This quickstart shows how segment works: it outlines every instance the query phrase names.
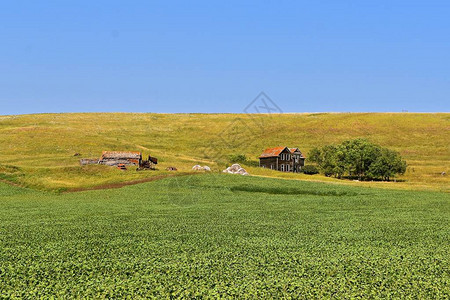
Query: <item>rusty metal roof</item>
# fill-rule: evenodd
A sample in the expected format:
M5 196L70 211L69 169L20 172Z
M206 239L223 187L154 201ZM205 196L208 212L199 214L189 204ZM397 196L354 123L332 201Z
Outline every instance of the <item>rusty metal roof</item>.
M264 151L260 156L260 158L272 157L276 157L280 155L281 152L287 148L288 147L277 147L273 148L269 148L265 150Z
M301 151L297 148L289 148L284 146L280 146L282 147L269 148L265 150L264 151L260 156L259 158L277 157L278 156L286 149L291 153L293 153L298 150L301 153ZM300 157L304 158L303 154L300 155L302 156Z
M138 159L142 157L142 156L141 152L131 151L103 151L102 154L101 158L123 158Z

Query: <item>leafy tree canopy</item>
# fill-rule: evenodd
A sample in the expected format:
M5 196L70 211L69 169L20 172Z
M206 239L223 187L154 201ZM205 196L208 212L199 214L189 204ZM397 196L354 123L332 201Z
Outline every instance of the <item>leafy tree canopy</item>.
M338 178L345 176L352 177L354 176L360 179L377 179L388 180L398 174L404 174L407 164L402 158L399 153L372 143L365 139L361 139L348 140L336 145L328 145L321 148L313 148L309 154L309 160L317 164L321 172L328 176L334 176Z

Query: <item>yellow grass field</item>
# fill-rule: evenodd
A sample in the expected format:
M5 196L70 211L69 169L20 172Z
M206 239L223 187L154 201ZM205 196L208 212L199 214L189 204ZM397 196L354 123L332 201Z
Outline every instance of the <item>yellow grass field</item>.
M359 137L363 137L373 142L400 152L408 164L407 172L396 182L357 182L333 179L320 175L289 174L252 167L247 168L252 175L332 182L344 184L402 189L424 189L450 191L450 146L450 113L321 113L256 115L234 114L164 114L142 113L73 113L69 114L43 114L8 116L0 116L0 176L2 180L37 189L61 191L138 180L168 174L165 167L176 166L181 174L189 172L194 164L208 165L216 172L220 172L229 161L225 158L231 154L244 154L254 162L264 148L284 145L298 148L306 154L314 147ZM103 150L123 150L142 151L144 156L151 154L159 159L158 170L137 172L133 169L121 171L111 167L97 165L79 166L79 158L98 158ZM73 156L78 152L82 156Z

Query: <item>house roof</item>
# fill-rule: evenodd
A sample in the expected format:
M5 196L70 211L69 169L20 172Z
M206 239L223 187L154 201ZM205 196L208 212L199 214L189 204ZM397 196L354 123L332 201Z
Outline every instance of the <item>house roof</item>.
M289 148L284 146L280 146L282 147L269 148L263 151L259 158L277 157L278 156L286 149L291 153L295 153L293 152L298 151L301 153L299 149L297 148ZM301 154L301 157L304 158L303 154Z
M102 154L102 158L127 158L138 159L142 157L142 156L141 152L129 151L103 151Z
M300 156L301 158L305 158L305 157L299 149L300 148L289 148L290 152L293 153L297 151L300 152Z
M286 147L276 147L274 148L269 148L263 151L263 152L260 156L260 158L271 157L275 157L279 156L282 151L288 148Z

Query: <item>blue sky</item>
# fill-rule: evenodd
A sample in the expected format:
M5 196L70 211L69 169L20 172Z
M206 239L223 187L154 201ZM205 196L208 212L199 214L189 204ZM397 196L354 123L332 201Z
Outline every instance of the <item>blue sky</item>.
M0 114L14 114L48 112L87 112L102 111L145 112L240 112L263 90L286 112L358 111L402 111L421 112L450 111L450 1L219 1L19 1L3 1L0 6Z

